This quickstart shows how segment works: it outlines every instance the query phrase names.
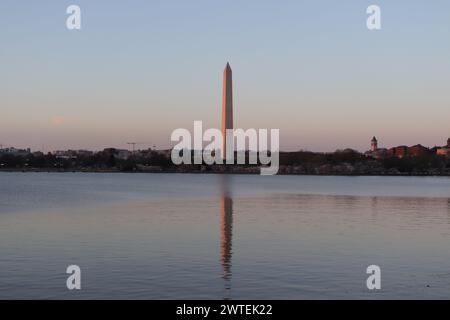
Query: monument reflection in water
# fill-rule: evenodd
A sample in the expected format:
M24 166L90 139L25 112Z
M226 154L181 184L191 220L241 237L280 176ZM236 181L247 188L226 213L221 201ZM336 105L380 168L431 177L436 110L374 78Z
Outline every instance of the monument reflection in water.
M225 290L228 291L231 289L231 278L232 274L231 270L232 250L232 242L233 220L233 204L232 195L230 189L230 183L228 175L223 175L220 179L220 184L221 188L220 193L220 211L221 216L220 229L221 236L220 249L220 256L223 274L222 277L225 281Z

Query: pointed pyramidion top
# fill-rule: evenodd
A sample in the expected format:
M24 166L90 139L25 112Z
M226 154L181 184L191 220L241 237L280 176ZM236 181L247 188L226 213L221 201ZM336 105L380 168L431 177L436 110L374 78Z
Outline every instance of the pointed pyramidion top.
M231 70L231 68L229 62L227 62L225 69L227 70Z

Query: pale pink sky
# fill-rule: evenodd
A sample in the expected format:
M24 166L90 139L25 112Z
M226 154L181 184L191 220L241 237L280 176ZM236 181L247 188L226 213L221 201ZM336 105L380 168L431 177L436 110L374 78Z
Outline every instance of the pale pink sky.
M235 126L243 128L280 128L281 149L327 151L349 147L363 151L368 149L373 135L377 136L381 146L410 145L418 143L428 146L443 145L450 134L448 122L450 118L450 18L450 4L441 2L432 6L422 1L381 1L384 19L382 31L369 32L365 24L367 4L360 1L337 2L320 0L312 2L287 1L283 7L272 1L239 1L221 4L204 1L188 5L185 1L143 2L128 4L80 0L86 19L80 32L65 30L65 7L52 2L34 3L8 2L0 10L0 30L2 67L0 81L1 110L0 119L0 144L33 149L100 149L112 146L127 149L126 142L143 142L138 147L169 148L171 131L177 128L192 128L194 120L204 120L204 128L220 126L222 71L228 60L233 68Z

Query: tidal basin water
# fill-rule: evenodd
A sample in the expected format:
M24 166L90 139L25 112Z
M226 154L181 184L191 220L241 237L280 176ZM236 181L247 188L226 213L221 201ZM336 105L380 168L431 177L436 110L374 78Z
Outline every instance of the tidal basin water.
M168 174L44 173L0 173L0 299L328 299L450 299L450 179L442 177L355 177ZM69 291L66 287L66 267L73 264L80 265L82 290ZM369 291L366 286L366 267L374 264L381 267L381 291Z

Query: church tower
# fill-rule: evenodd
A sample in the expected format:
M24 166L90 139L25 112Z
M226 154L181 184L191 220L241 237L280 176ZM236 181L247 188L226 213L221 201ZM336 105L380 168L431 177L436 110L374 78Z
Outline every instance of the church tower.
M374 136L371 141L371 151L374 152L378 150L378 142L375 136Z

